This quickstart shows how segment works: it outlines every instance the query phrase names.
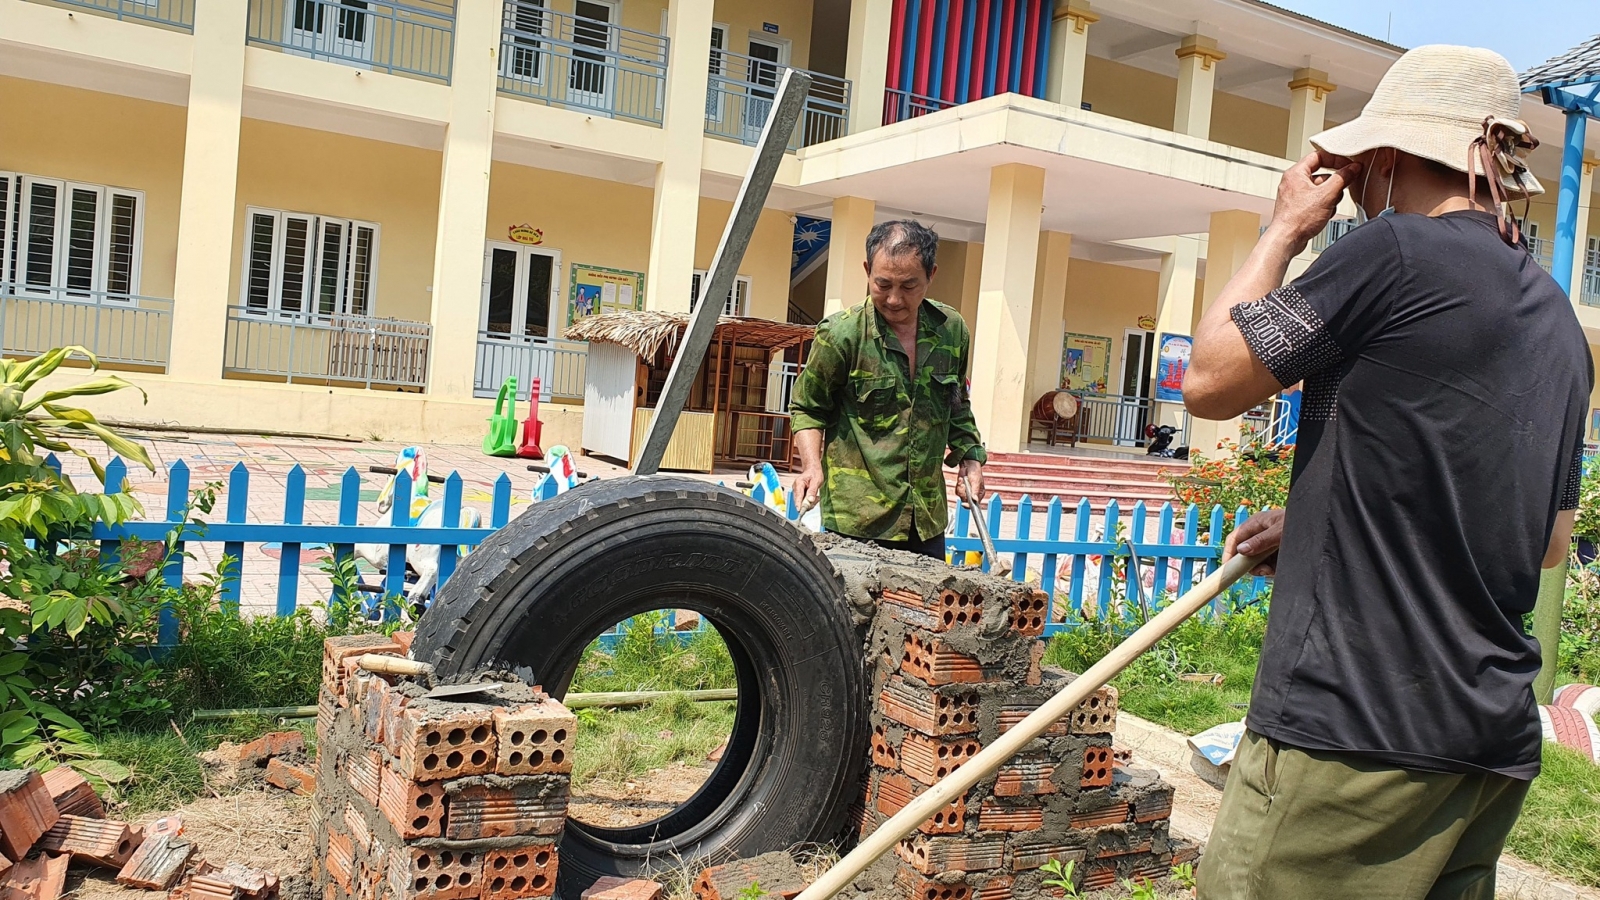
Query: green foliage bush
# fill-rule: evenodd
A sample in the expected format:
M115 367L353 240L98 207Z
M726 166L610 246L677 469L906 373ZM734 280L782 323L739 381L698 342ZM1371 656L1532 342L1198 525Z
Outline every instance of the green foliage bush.
M1187 474L1168 476L1176 496L1185 504L1193 503L1201 510L1200 532L1209 532L1211 508L1220 505L1225 512L1225 535L1232 530L1236 512L1241 506L1252 512L1275 508L1284 508L1287 502L1292 464L1292 449L1224 444L1222 456L1208 458L1197 452L1191 454L1192 467Z

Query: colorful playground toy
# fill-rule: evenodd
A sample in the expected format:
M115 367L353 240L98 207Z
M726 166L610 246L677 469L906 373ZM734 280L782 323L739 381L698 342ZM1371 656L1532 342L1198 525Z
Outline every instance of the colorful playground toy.
M377 503L380 516L388 516L395 501L395 491L399 473L404 471L412 480L412 495L408 512L409 525L426 529L445 527L443 499L431 500L428 495L429 483L425 453L420 447L405 447L396 455L395 469L380 493ZM431 601L438 579L440 546L431 544L408 544L406 548L406 579L405 597L413 614L419 614ZM356 544L353 554L382 573L387 571L389 560L389 546L384 544ZM480 528L483 524L482 514L477 509L463 506L453 527ZM374 595L365 606L369 617L381 618L384 612L383 605ZM471 548L461 545L457 549L458 557L465 557Z
M530 393L530 405L528 417L522 422L521 438L515 454L519 457L526 459L541 459L545 456L539 446L542 429L538 416L541 379L536 377L531 380Z
M482 445L483 452L487 455L499 457L512 457L517 455L517 424L515 416L516 377L512 376L506 379L498 393L493 413L489 419L489 428Z
M551 499L577 486L580 480L576 465L567 447L563 445L555 445L548 453L549 469L531 490L531 500L535 502Z

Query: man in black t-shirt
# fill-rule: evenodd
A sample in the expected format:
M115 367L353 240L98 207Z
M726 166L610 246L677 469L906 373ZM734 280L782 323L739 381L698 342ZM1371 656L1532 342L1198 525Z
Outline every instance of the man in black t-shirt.
M1305 381L1288 508L1255 515L1229 538L1226 552L1270 556L1262 571L1277 574L1269 622L1247 722L1199 875L1200 900L1493 898L1495 863L1540 761L1541 732L1531 684L1540 667L1539 647L1521 624L1535 603L1541 568L1559 564L1569 545L1582 461L1582 427L1593 378L1587 341L1566 295L1530 256L1506 201L1542 191L1522 160L1535 144L1520 121L1517 77L1505 60L1487 50L1423 46L1404 55L1385 77L1361 117L1313 138L1318 151L1285 172L1271 225L1198 326L1183 393L1190 412L1208 419L1234 418L1289 384ZM1287 265L1327 223L1345 190L1369 220L1328 248L1298 280L1284 286Z

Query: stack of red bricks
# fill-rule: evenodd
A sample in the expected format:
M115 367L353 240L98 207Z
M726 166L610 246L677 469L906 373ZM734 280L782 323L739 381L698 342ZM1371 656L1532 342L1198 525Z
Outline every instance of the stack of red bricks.
M1167 836L1173 791L1155 773L1126 770L1114 762L1112 747L1118 696L1113 688L1102 688L998 771L924 822L916 833L896 847L900 863L894 894L915 900L1000 900L1035 896L1045 875L1040 869L1052 860L1074 864L1076 882L1084 891L1109 886L1122 879L1157 880L1194 853ZM965 572L939 576L923 567L883 565L876 572L878 609L870 634L875 700L872 711L871 766L861 816L862 834L868 833L1044 703L1075 676L1040 664L1046 596L1032 587Z
M328 639L317 721L318 748L315 777L313 879L326 900L513 900L554 895L557 870L557 845L566 819L576 717L558 702L523 684L501 684L499 691L428 700L421 684L363 671L355 662L363 654L404 656L408 641L368 635Z

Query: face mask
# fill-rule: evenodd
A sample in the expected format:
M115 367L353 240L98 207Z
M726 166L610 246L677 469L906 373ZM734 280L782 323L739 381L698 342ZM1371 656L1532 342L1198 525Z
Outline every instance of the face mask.
M1392 165L1386 197L1386 207L1379 213L1378 217L1384 217L1394 214L1396 211L1392 204L1392 193L1394 177L1394 166ZM1369 218L1363 206L1359 201L1356 205L1355 218L1358 225L1367 223ZM1365 200L1367 183L1370 176L1371 167L1368 167L1363 183L1363 188L1360 200ZM1392 162L1398 162L1396 157Z

